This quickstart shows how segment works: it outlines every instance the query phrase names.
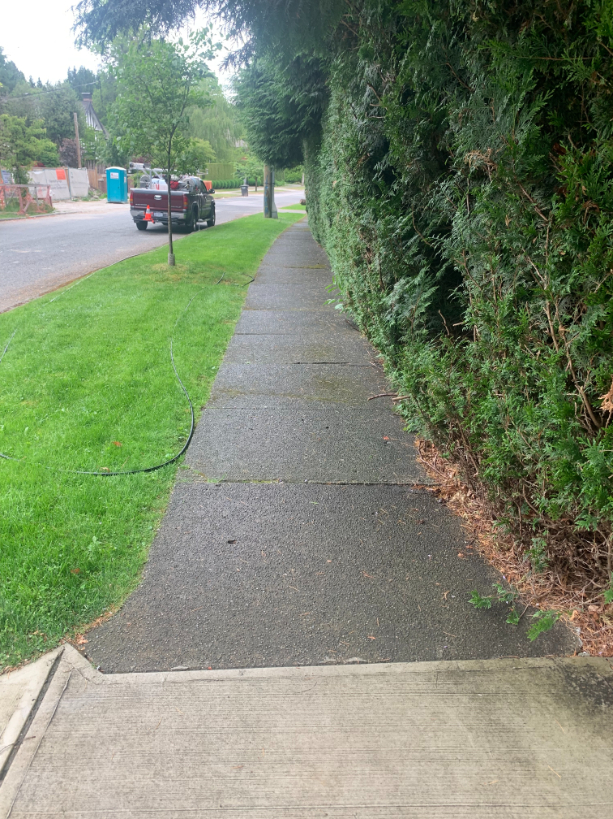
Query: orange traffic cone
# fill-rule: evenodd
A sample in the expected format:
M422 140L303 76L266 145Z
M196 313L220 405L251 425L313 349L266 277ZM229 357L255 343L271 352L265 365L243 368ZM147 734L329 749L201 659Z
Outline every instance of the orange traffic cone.
M150 210L150 206L148 204L147 207L146 212L144 217L144 221L149 222L153 222L153 218Z

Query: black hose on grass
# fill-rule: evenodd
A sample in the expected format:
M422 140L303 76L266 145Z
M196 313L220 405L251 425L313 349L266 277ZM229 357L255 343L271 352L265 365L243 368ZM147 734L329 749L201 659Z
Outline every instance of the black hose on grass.
M186 442L178 453L164 462L148 467L122 471L103 471L65 470L39 463L35 465L54 471L58 471L68 474L76 474L102 477L123 476L154 472L174 463L184 454L192 440L195 429L195 415L192 401L179 375L175 365L173 350L173 337L170 341L170 358L172 367L178 382L189 403L191 419L190 430ZM180 320L190 307L193 301L204 289L204 286L193 296L176 320L172 330L174 330ZM8 341L0 357L1 363L18 328L15 328ZM21 463L23 459L10 456L0 452L0 458ZM81 279L62 293L52 299L48 303L54 301L84 279ZM256 277L252 277L249 283L234 285L237 286L248 286ZM225 271L221 277L215 284L220 284L225 275ZM83 278L89 278L92 274Z

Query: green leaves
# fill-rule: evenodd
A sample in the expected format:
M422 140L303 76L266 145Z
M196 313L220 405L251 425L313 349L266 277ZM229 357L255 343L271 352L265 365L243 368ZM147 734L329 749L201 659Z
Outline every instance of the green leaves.
M0 117L0 164L13 172L17 183L23 184L28 181L27 172L35 161L44 160L57 161L57 149L51 141L45 138L45 129L39 119L29 124L27 119L3 114Z
M493 596L481 596L477 591L473 591L470 599L470 603L477 609L491 609L493 601Z
M490 609L494 602L501 602L512 606L520 595L513 587L507 589L499 583L494 583L495 594L486 596L480 595L477 591L473 591L469 602L477 609ZM514 613L507 618L507 622L513 622L516 624L520 618L515 619ZM511 610L514 612L514 608Z
M235 83L238 106L242 116L251 150L262 162L280 167L291 167L303 162L303 139L318 128L327 98L327 92L322 61L314 57L297 56L289 62L278 55L273 56L266 54L254 60L240 72Z
M496 594L483 596L474 590L469 601L476 609L491 609L494 603L504 603L511 606L506 618L506 623L517 627L525 611L520 614L517 610L515 604L519 596L517 590L511 587L507 589L498 582L493 585ZM560 612L540 610L531 615L532 622L527 632L527 636L530 641L534 641L539 635L551 629L560 617ZM613 600L613 590L611 594Z
M195 149L202 155L201 147L190 143L188 111L193 108L206 107L210 101L209 96L199 83L208 71L205 60L211 58L215 51L208 28L191 35L188 41L179 40L175 43L145 38L144 33L126 46L123 42L115 44L112 54L113 73L117 83L118 96L111 110L111 139L125 155L145 155L157 166L173 169L177 157Z
M607 558L613 523L613 427L610 423L613 346L613 131L609 90L613 77L613 51L608 36L602 3L574 8L572 29L568 24L571 5L521 2L510 9L499 1L483 7L427 2L402 6L359 4L342 20L327 62L329 99L319 131L305 134L309 224L330 255L343 303L382 353L398 390L408 396L401 408L408 425L432 439L460 465L468 481L483 484L498 515L508 521L518 550L533 574L549 572L567 585L605 587L608 582Z
M560 616L560 612L550 611L537 611L532 616L533 621L528 630L527 634L529 641L534 641L540 634L550 630L556 623Z

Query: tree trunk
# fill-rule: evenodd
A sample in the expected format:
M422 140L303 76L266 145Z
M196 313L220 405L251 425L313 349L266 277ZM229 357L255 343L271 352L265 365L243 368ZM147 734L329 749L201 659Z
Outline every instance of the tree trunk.
M272 166L264 165L264 214L265 218L278 218L277 211L274 199L274 170Z
M168 227L168 241L169 245L168 262L168 266L175 266L175 258L173 248L173 239L171 215L171 189L170 185L171 181L171 154L169 150L168 154L167 169L167 205Z

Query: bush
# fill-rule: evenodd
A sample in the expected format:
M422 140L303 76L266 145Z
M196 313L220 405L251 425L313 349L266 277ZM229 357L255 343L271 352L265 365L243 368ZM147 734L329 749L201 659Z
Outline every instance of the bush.
M227 179L225 180L213 180L212 182L214 190L233 189L239 187L242 181L235 179Z
M613 79L613 35L604 4L520 2L511 8L503 2L455 4L430 0L393 14L387 3L376 13L366 4L348 21L355 36L349 47L345 30L330 67L330 101L320 130L307 133L306 164L310 226L329 253L344 305L384 355L389 372L404 396L403 411L410 428L427 433L461 465L468 481L484 481L503 521L515 531L519 549L530 550L534 537L543 537L550 568L567 583L605 585L613 562L613 381L613 136L610 126L613 108L608 89Z
M294 168L285 171L285 182L289 184L294 184L302 182L303 170L303 166L301 165Z

